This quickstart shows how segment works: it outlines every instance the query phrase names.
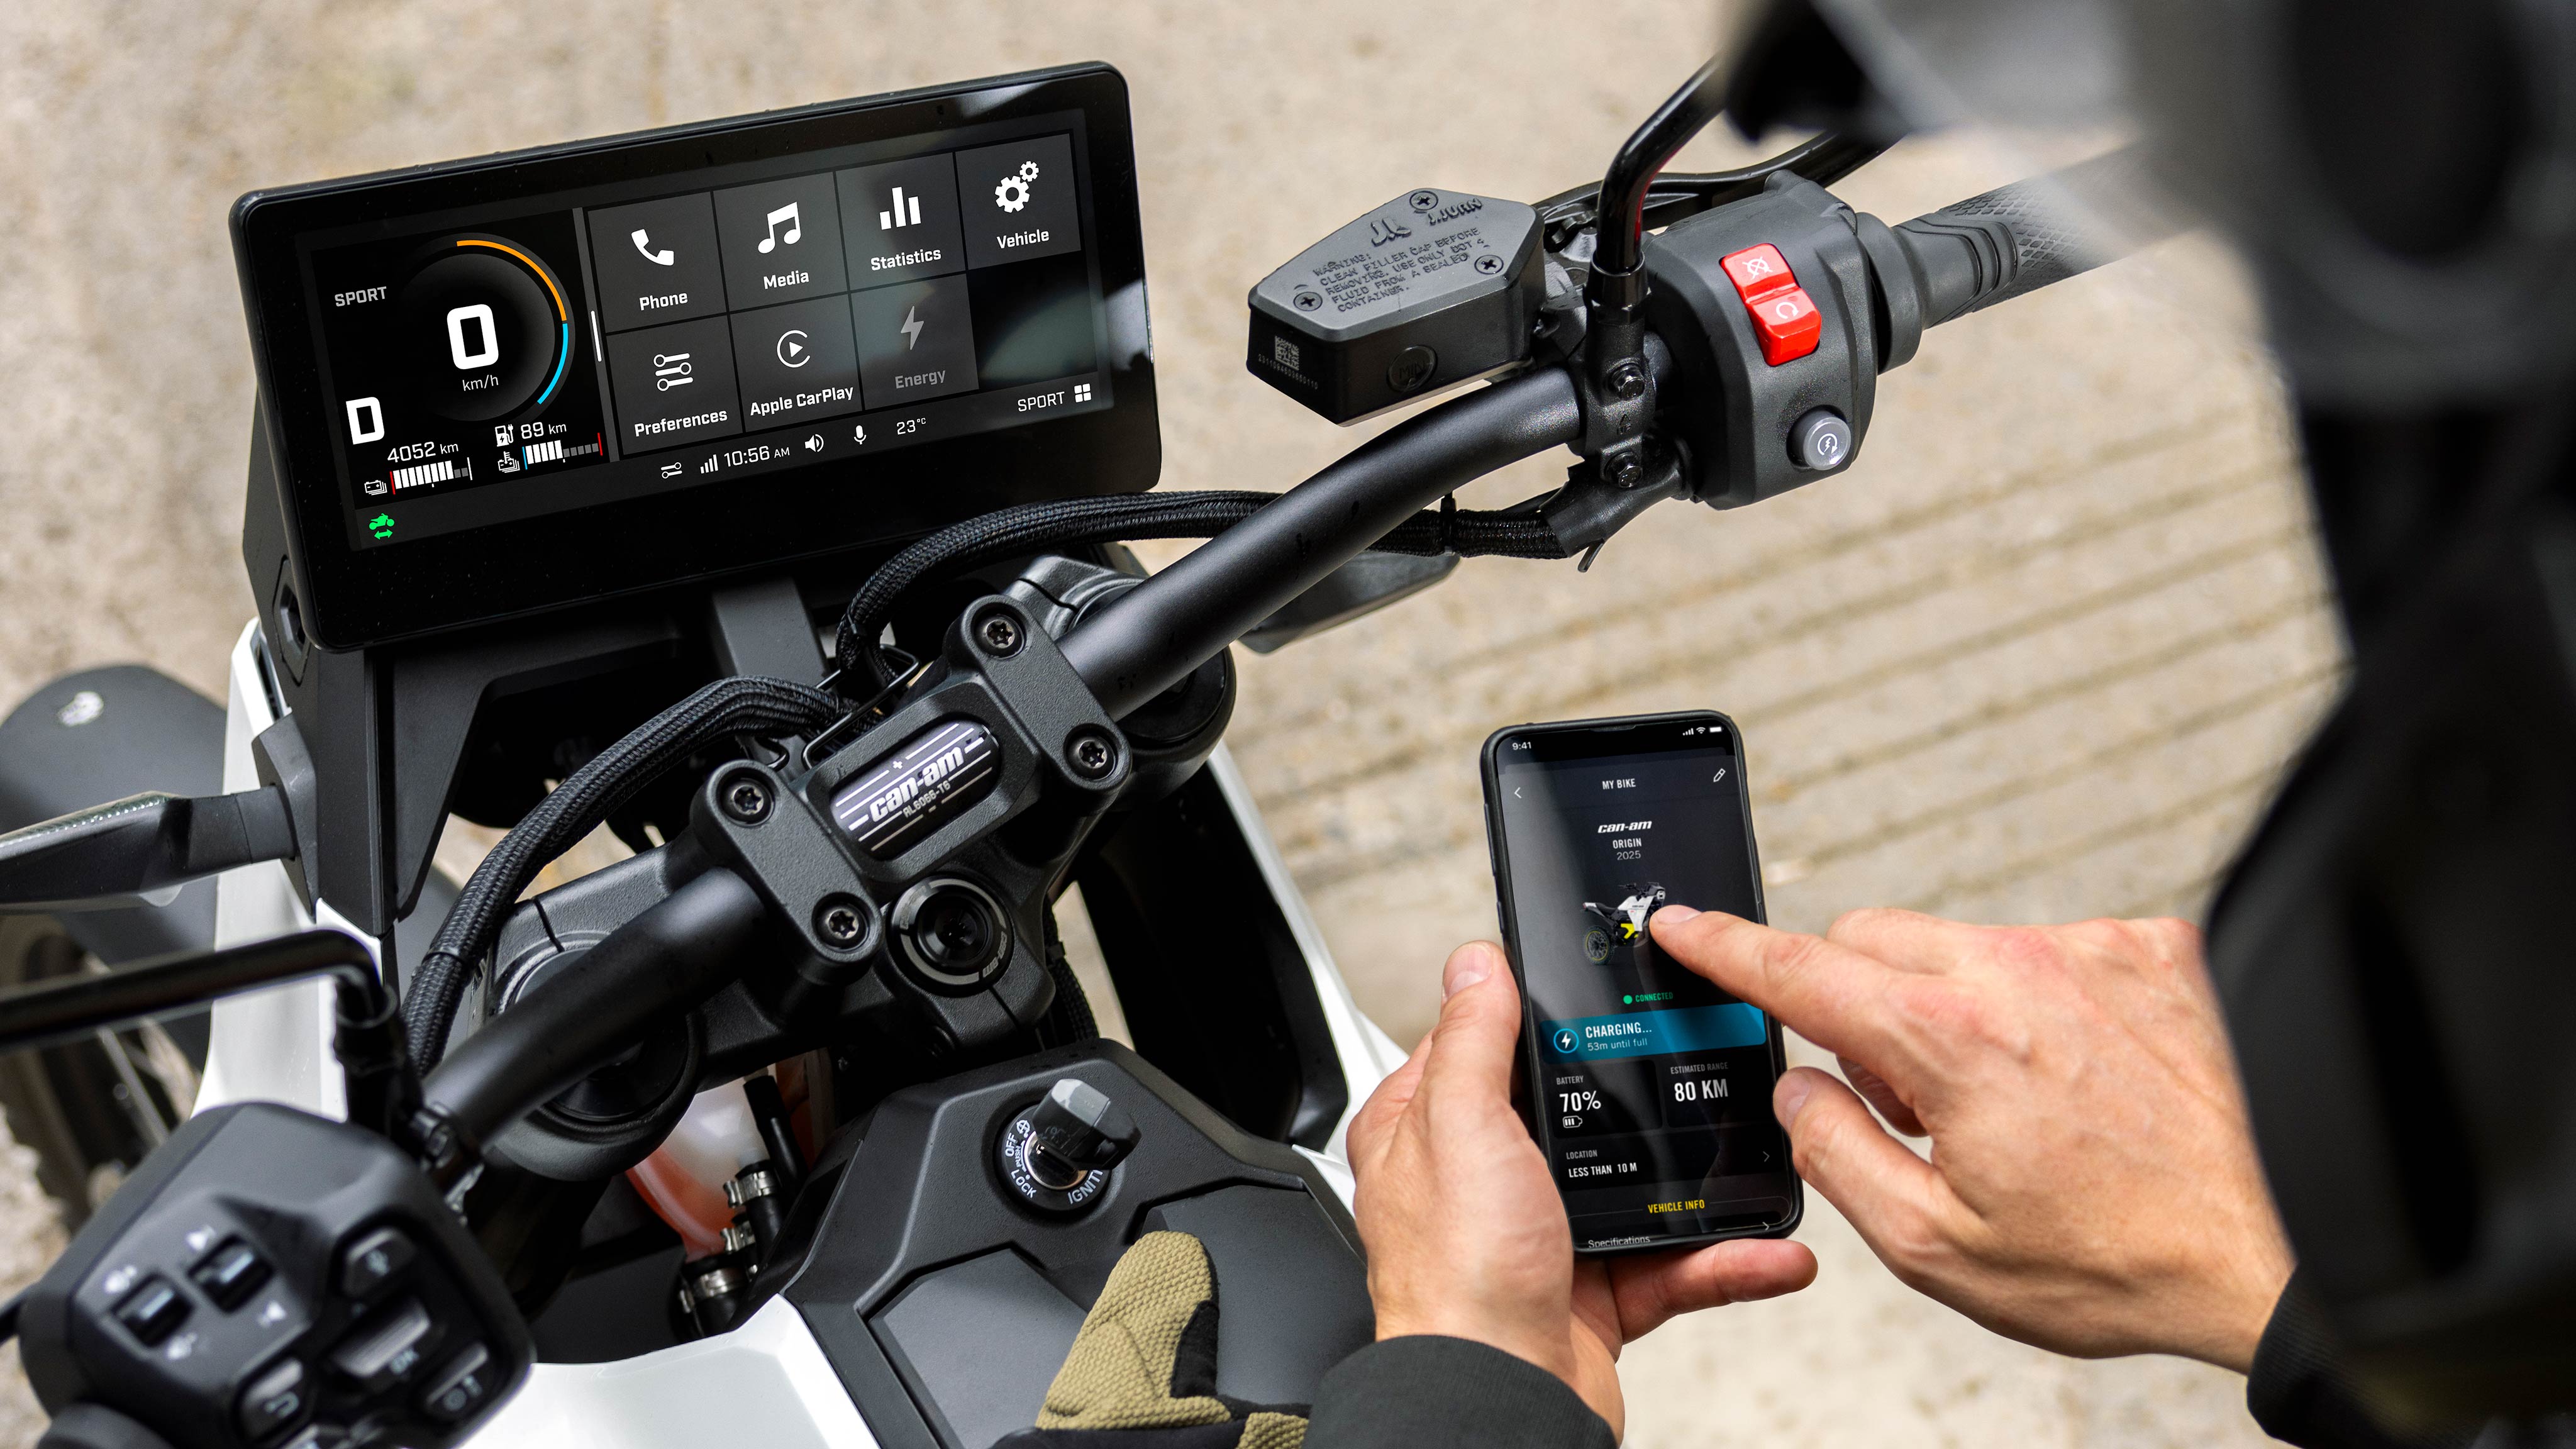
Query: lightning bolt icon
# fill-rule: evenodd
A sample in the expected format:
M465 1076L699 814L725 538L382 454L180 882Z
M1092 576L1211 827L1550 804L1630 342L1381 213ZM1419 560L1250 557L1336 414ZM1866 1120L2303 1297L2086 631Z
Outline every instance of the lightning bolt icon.
M907 351L917 346L918 338L924 325L917 317L915 308L908 307L905 321L898 330L907 335Z

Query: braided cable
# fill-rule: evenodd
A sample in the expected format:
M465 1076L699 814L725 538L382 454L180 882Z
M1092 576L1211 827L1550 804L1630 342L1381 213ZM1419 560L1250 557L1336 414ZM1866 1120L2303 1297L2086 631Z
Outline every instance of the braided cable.
M472 967L491 947L502 920L537 874L665 771L712 742L734 735L812 734L839 716L842 706L828 694L812 686L773 678L738 676L715 681L662 712L584 764L547 796L487 854L458 897L416 974L405 1003L411 1056L425 1074L442 1056Z

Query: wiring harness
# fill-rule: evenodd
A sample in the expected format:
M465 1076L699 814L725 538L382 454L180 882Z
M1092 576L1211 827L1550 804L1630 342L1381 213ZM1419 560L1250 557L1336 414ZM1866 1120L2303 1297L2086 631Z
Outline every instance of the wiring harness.
M465 884L422 962L404 1001L411 1056L424 1073L440 1060L474 965L489 951L504 917L537 874L658 776L705 746L735 735L766 737L815 734L843 713L843 706L820 688L774 678L735 676L712 682L630 733L577 769L501 839Z

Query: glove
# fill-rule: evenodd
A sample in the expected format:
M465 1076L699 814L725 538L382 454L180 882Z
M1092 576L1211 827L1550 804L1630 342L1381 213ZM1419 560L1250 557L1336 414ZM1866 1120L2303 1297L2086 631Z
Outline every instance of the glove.
M994 1449L1302 1449L1307 1423L1307 1406L1254 1406L1220 1396L1215 1391L1218 1309L1215 1273L1201 1242L1187 1233L1164 1231L1144 1235L1123 1255L1078 1332L1067 1358L1046 1394L1036 1426L1001 1439Z

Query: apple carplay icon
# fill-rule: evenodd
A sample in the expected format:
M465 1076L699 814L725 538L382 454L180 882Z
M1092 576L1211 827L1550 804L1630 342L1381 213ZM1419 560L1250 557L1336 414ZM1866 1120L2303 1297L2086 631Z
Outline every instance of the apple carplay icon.
M729 319L740 376L741 415L746 430L801 423L861 410L860 377L847 300L834 296L735 314Z

